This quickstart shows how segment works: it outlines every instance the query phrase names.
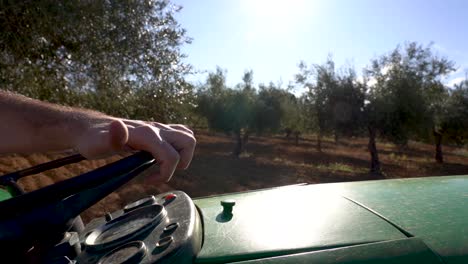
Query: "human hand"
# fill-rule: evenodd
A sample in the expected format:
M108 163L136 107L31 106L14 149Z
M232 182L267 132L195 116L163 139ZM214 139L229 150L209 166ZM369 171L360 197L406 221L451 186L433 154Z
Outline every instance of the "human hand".
M78 152L89 159L101 158L115 154L123 151L136 150L143 150L151 153L155 158L160 168L158 173L152 174L151 181L156 183L169 181L176 169L186 169L189 165L192 159L196 143L196 140L192 131L185 126L181 125L168 125L156 122L149 122L134 120L114 119L113 121L91 126L79 139L75 146Z

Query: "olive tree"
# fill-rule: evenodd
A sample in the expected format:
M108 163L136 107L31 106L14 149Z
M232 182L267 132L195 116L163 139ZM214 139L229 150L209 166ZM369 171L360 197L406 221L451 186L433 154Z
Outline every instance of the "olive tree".
M324 64L315 64L311 67L307 67L302 61L299 65L300 72L296 75L296 82L307 89L305 96L305 101L309 106L309 123L315 123L317 136L317 150L321 152L321 139L324 134L334 134L336 143L340 136L349 136L356 135L362 129L363 109L365 100L366 86L357 81L357 75L352 67L342 68L339 72L335 68L335 64L330 56Z
M200 89L197 95L197 112L206 119L210 129L228 134L234 135L236 143L233 152L234 156L239 156L244 150L249 138L252 133L256 133L258 135L274 133L280 130L285 111L283 107L285 100L291 96L291 94L272 84L266 86L261 84L258 90L253 85L253 71L246 71L243 76L242 81L235 88L231 88L226 85L226 72L218 67L216 71L209 74L206 82Z
M0 83L2 88L19 92L32 97L53 102L91 107L114 114L121 114L127 116L138 114L147 118L156 116L162 119L178 117L178 106L185 105L190 98L191 88L184 79L184 75L190 71L190 66L183 63L180 47L190 40L173 15L181 9L167 0L147 1L61 1L42 0L38 1L0 1Z
M432 52L431 46L424 47L414 42L396 48L392 51L372 61L371 66L366 69L366 75L376 81L375 85L371 86L368 98L367 113L371 160L371 172L380 173L377 151L375 144L375 138L378 131L380 136L404 147L411 137L421 138L430 131L435 131L437 124L437 102L445 92L445 87L441 82L442 77L454 70L454 63L444 58L439 57Z

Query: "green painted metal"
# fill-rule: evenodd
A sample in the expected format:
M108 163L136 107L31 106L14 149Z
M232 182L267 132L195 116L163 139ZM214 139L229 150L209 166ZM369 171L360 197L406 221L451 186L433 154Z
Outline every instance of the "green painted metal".
M447 264L468 263L468 176L451 176L449 177L440 177L418 178L391 180L312 185L306 187L312 192L324 192L342 195L376 212L414 236L422 239L428 246L439 254Z
M221 263L268 257L294 253L328 249L353 245L406 238L404 234L382 219L351 201L339 196L301 186L294 186L262 191L219 196L210 198L198 199L194 201L200 210L204 221L204 245L196 260L197 263ZM229 199L236 200L231 215L224 213L221 201Z
M468 263L468 176L436 177L387 180L295 186L262 191L225 195L194 200L203 215L204 223L205 243L195 262L200 263L220 263L240 261L247 263L440 263L455 264ZM222 212L221 200L235 199L235 205L231 215Z
M11 198L12 197L10 193L8 191L1 188L0 189L0 201L6 200Z
M433 264L438 264L442 263L439 257L432 252L420 239L414 238L405 239L368 244L320 251L269 258L249 261L236 262L236 264L306 264L314 263L329 264L347 264L351 263L372 264L412 264L416 263Z

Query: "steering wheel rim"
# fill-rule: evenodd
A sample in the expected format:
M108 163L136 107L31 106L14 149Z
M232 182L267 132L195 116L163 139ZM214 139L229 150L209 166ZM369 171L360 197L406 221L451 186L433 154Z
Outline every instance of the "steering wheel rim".
M154 158L148 152L139 152L113 163L106 165L91 171L33 191L0 202L0 226L0 243L4 242L13 243L22 240L35 241L48 232L64 232L67 230L62 230L66 223L97 202L151 166L155 164Z

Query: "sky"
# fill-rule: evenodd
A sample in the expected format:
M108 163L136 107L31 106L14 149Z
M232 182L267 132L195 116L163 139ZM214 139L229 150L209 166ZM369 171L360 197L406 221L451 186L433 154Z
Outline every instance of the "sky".
M294 76L298 71L298 62L303 61L309 65L324 62L330 53L337 66L353 65L358 73L373 59L394 49L398 45L412 40L424 45L433 44L433 49L438 55L446 57L456 62L457 70L444 80L449 86L465 78L465 73L468 67L468 1L462 0L405 0L268 0L173 0L173 3L183 6L177 18L182 27L187 30L187 35L193 39L192 44L184 46L182 50L188 56L185 61L204 73L191 76L189 80L195 83L203 83L206 79L206 72L215 71L217 65L227 70L227 83L231 86L241 82L243 73L247 70L253 70L255 83L281 83L285 86L294 80Z

